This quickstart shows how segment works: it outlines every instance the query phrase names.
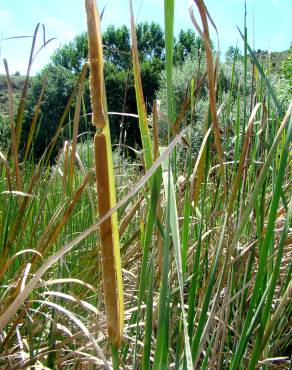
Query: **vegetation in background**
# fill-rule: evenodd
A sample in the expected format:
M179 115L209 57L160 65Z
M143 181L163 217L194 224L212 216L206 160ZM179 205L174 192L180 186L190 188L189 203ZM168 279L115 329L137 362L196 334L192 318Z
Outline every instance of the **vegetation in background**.
M41 115L40 132L46 132L46 136L40 135L35 139L34 156L38 160L52 137L65 105L68 98L71 94L75 83L84 63L88 56L88 50L87 33L78 36L71 42L63 46L52 55L51 62L33 80L26 106L27 112L25 119L22 140L26 142L34 110L45 78L49 79L41 108ZM136 114L136 107L134 83L131 59L130 31L126 26L116 27L112 25L103 32L105 85L108 92L108 107L110 112L129 113ZM165 65L164 35L161 26L156 23L149 23L145 22L137 25L138 48L142 79L147 111L151 112L153 102L155 94L159 87L160 74ZM110 115L111 138L114 145L120 142L135 149L139 149L141 145L141 140L136 118L117 115ZM194 32L181 30L175 45L175 63L180 64L190 55L194 55L196 49L202 47L202 43ZM82 109L85 113L89 111L90 104L89 99L89 86L87 81L84 89ZM80 124L80 133L91 131L90 117L82 117ZM70 130L64 130L62 138L66 139L70 138ZM134 156L134 152L128 149L128 155ZM57 144L56 149L61 147L62 139ZM72 117L74 114L74 104L71 109Z
M152 75L159 90L152 96L153 108L147 97L148 86L143 78L143 64L151 67L151 50L143 40L143 26L140 32L131 13L131 33L126 28L108 29L108 37L114 45L116 38L129 46L130 55L109 53L106 44L102 52L99 28L91 30L90 61L92 110L89 104L89 85L86 60L88 52L75 54L70 45L55 55L75 62L66 66L53 61L30 85L24 84L22 97L30 91L25 109L13 95L14 87L5 60L7 91L6 121L9 129L10 147L0 146L0 367L4 369L48 368L72 369L91 368L120 369L287 369L291 360L291 241L291 215L292 209L291 174L292 105L289 87L289 57L283 64L283 78L275 78L268 67L262 64L243 37L248 56L240 56L236 49L230 50L228 63L220 65L209 39L209 27L214 26L203 1L195 0L203 29L190 6L190 15L195 27L202 37L201 41L190 32L180 34L180 44L199 43L199 48L178 47L173 37L174 1L165 1L165 44L157 43L154 53L161 64L159 73ZM135 115L132 123L140 136L143 153L130 163L122 149L123 140L118 140L117 150L112 154L105 94L109 105L113 94L118 102L109 109ZM108 89L108 68L124 82L130 68L133 73L131 83L133 106L118 105L120 91ZM92 144L91 121L95 126L95 140ZM17 143L17 128L21 128L22 140ZM95 25L99 23L98 14L91 12ZM145 25L144 32L150 34L151 25ZM94 6L94 2L87 0L87 6ZM22 155L30 152L25 162ZM154 24L153 34L159 33Z
M38 159L52 138L65 105L72 92L78 76L88 55L87 35L85 33L78 36L71 42L58 49L52 57L50 62L37 76L32 78L31 86L26 104L26 112L22 137L23 147L27 139L36 104L45 79L49 79L41 106L39 127L39 131L47 135L37 135L31 155ZM105 82L108 93L108 106L110 112L136 113L136 106L133 75L130 54L130 31L126 26L116 27L112 25L103 33ZM164 35L160 24L144 22L137 25L138 51L141 64L141 75L146 104L147 112L151 113L153 101L156 96L163 102L164 76L165 60ZM175 96L180 105L183 100L186 87L194 70L190 71L190 64L204 59L204 47L202 39L191 30L181 30L174 40L174 54L175 74L174 83L180 85L175 88L180 94ZM268 54L261 51L258 55L266 69L270 65L270 72L274 77L274 83L281 101L287 109L291 93L291 79L289 74L291 62L288 51ZM114 144L122 143L126 145L124 149L128 156L135 157L135 152L129 148L140 149L141 145L140 133L136 124L137 119L129 116L110 115L111 138ZM7 133L9 129L7 122L7 92L5 76L0 76L0 126L2 147L9 147L10 143ZM225 91L229 89L232 76L232 63L236 55L237 67L242 59L242 55L239 48L230 46L225 55L226 63L223 63L220 72L220 83ZM89 117L84 115L90 108L88 81L85 81L82 109L84 114L80 119L80 133L93 133ZM17 73L12 76L13 91L16 99L20 96L21 90L25 79ZM52 157L56 156L64 140L71 138L72 132L66 127L62 133ZM243 74L241 65L236 72ZM74 116L74 104L71 108L71 115ZM191 74L184 79L184 71ZM272 67L275 60L279 68Z

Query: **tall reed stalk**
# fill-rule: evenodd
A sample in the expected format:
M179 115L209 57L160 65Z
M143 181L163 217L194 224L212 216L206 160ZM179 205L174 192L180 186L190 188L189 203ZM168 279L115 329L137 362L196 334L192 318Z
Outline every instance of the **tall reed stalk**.
M104 88L103 67L103 58L102 39L100 25L100 18L95 0L85 0L87 19L89 50L90 78L92 117L93 124L96 128L96 133L94 137L94 151L96 183L97 187L99 216L101 217L105 214L116 205L116 199L111 144L109 126L106 103L106 96ZM117 213L115 212L100 225L100 235L104 297L108 331L109 338L113 345L118 346L122 342L124 317L123 289L121 267L118 224L117 219Z
M291 253L291 174L292 102L285 113L275 89L248 43L245 11L244 30L241 34L245 51L241 61L234 58L228 92L223 92L219 61L211 46L209 25L216 27L203 1L195 0L202 23L201 28L190 3L190 16L195 28L202 37L204 46L194 58L194 74L184 82L187 88L182 104L178 106L175 86L174 41L175 0L164 0L166 97L160 106L156 101L153 108L153 131L148 123L146 99L143 93L143 75L140 70L139 47L131 0L130 7L133 75L144 160L135 159L134 166L123 157L123 172L115 177L105 90L102 40L99 15L95 0L85 0L88 30L92 122L95 127L94 142L89 135L86 143L78 143L79 118L86 114L83 93L87 77L87 62L83 67L57 126L55 134L38 164L33 161L33 150L50 78L42 87L29 130L22 160L18 148L29 85L27 76L19 107L12 91L12 81L5 61L8 89L8 106L12 143L11 151L0 150L0 336L0 369L50 368L71 369L91 368L147 370L176 369L289 369L292 276ZM67 127L72 139L66 139L53 165L51 155L63 128ZM163 120L168 124L168 141L163 148L160 126ZM198 121L202 122L202 137L195 149L192 135L198 131ZM257 76L249 87L250 59ZM204 95L206 111L198 110L200 95ZM249 100L248 91L252 91L250 116L247 104ZM136 164L145 168L144 174L136 170ZM75 108L73 124L70 120L71 108ZM242 79L238 79L237 69L241 67ZM123 216L119 226L117 212ZM29 71L33 60L32 53L29 62ZM116 203L116 191L121 199Z

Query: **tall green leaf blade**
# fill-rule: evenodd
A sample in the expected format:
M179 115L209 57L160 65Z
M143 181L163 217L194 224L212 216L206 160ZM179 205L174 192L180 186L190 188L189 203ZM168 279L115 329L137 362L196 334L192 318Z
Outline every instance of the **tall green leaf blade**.
M138 56L138 52L137 39L135 27L133 11L132 0L130 0L131 31L132 47L132 57L135 88L137 107L139 119L139 126L140 130L143 149L145 164L147 171L151 166L153 161L152 156L152 149L150 136L148 124L147 119L147 115L142 86L140 71L140 65Z
M174 247L175 259L178 279L180 296L180 302L183 321L184 339L187 367L189 370L193 369L189 339L188 335L187 318L184 307L184 289L182 259L181 243L180 238L178 219L178 215L176 203L176 198L172 172L169 173L169 167L168 160L165 160L162 165L163 173L163 180L165 191L165 195L169 194L170 198L169 199L170 204L169 208L170 216L170 224L172 239Z
M252 295L245 321L236 351L230 368L236 370L242 357L249 338L248 339L247 333L253 314L253 310L256 305L256 303L261 291L261 286L267 262L268 254L272 241L279 202L281 194L281 187L282 187L285 174L285 170L288 157L288 152L292 136L292 118L291 116L285 143L282 154L279 171L278 171L276 184L274 189L267 228L265 238L260 253L259 263ZM255 351L253 354L252 363L256 362L259 355L258 341ZM265 326L265 322L267 319L267 308L263 315L261 329ZM267 306L265 307L269 307L272 300L271 291L270 289L269 302L266 302Z

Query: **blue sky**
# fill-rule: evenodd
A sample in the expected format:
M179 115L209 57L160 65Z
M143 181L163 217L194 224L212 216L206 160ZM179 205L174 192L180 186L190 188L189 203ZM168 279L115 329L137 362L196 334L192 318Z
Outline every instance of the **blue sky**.
M49 61L50 55L61 45L73 39L78 34L85 30L86 24L83 0L0 0L0 38L24 35L32 35L36 24L40 21L46 25L46 38L57 37L36 59L32 71L33 75ZM279 51L287 49L292 41L292 0L247 0L249 40L252 45L253 36L253 18L254 20L254 47L264 49ZM243 26L243 20L244 0L204 0L212 17L218 28L221 52L224 54L229 45L242 44L235 25ZM31 39L18 39L0 42L0 73L4 73L2 59L7 58L11 74L17 71L25 74ZM98 5L101 10L105 4L107 4L102 26L104 30L108 24L118 25L125 24L129 25L129 11L128 0L98 0ZM133 0L135 14L138 21L154 21L159 23L163 26L164 19L163 14L163 0ZM193 28L188 13L189 0L176 0L175 33L182 29Z

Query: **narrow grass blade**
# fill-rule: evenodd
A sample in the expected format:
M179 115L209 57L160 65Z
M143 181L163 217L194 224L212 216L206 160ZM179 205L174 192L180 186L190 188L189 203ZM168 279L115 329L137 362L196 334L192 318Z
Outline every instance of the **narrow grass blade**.
M151 251L151 242L153 238L154 229L156 216L157 203L159 198L160 189L162 177L162 172L160 167L155 174L152 183L150 202L150 204L147 216L147 221L144 239L143 242L143 254L141 266L139 286L138 293L137 318L135 345L133 368L137 367L136 366L137 356L137 345L139 334L138 326L140 314L141 305L144 298L146 288L148 282L147 271L149 271L149 255Z
M193 369L189 339L188 334L187 319L184 307L184 291L183 270L182 263L181 246L179 229L178 220L178 216L176 202L175 190L173 181L173 177L172 172L168 173L169 168L168 159L162 163L163 175L163 179L166 198L169 192L169 202L170 224L172 240L173 241L175 257L177 274L178 278L180 297L180 307L182 314L183 321L184 341L187 369L189 370Z
M0 315L0 331L4 329L8 323L12 320L13 316L25 301L36 286L41 278L48 269L53 265L62 257L82 241L99 228L102 223L106 220L122 206L128 202L149 180L149 179L161 165L163 161L167 158L177 144L182 138L186 130L185 129L175 138L160 156L153 164L149 171L144 175L129 193L112 208L108 211L93 225L82 232L78 237L66 244L54 254L46 259L44 263L36 272L22 292L17 295L17 296L7 309Z
M154 282L154 265L153 261L151 262L150 263L150 267L149 271L150 277L147 296L146 308L145 329L144 344L144 348L142 360L142 370L149 370L151 369L150 365L151 345L152 330L153 320L153 304Z
M210 303L212 291L214 289L215 279L222 249L223 248L224 234L226 229L227 221L227 214L224 219L224 223L222 227L220 238L218 245L216 249L216 254L214 257L214 261L210 275L206 291L204 296L204 300L200 316L194 337L192 341L192 354L193 362L197 364L199 354L200 344L202 337L203 332L207 317L208 309Z
M283 182L288 155L288 150L292 137L292 119L290 116L290 120L285 144L283 151L279 170L275 187L273 194L266 234L260 253L259 264L252 295L248 310L238 345L231 364L231 369L233 370L237 369L244 352L248 339L247 333L253 314L253 310L255 306L261 290L261 287L264 271L266 267L268 254L274 232L274 226L276 218L279 200L280 200L280 192Z
M142 143L144 159L147 171L151 166L153 162L152 155L152 149L147 119L147 114L144 99L141 79L140 70L140 65L138 56L138 52L137 39L135 27L133 11L132 0L130 0L130 7L131 29L132 51L133 72L134 74L135 88L137 107L139 119L139 125Z
M167 107L168 119L171 125L170 129L172 132L174 121L173 123L174 117L173 94L173 52L174 18L174 8L175 0L164 0L164 13L165 35L165 41L166 63L166 67L167 89Z
M209 106L212 118L212 126L213 124L215 142L218 158L220 166L220 171L222 179L222 182L225 194L227 193L225 174L225 171L223 163L223 151L221 143L221 138L218 119L216 108L215 77L215 69L213 63L213 59L207 17L207 13L205 5L202 0L194 0L197 6L199 11L203 26L203 32L199 27L194 15L192 7L192 1L190 2L189 11L191 19L195 27L203 39L205 44L206 62L208 79L209 87L208 91L209 97Z
M19 192L21 189L21 180L19 166L18 154L17 133L14 123L14 114L13 95L12 84L8 67L8 63L7 63L6 59L4 59L4 63L6 74L8 89L8 95L9 117L11 133L12 149L12 154L14 162L14 168L16 183L16 187Z
M0 150L0 161L4 164L6 172L6 177L7 181L8 189L11 193L12 190L12 181L11 174L10 170L9 163L2 152Z
M58 310L69 317L82 331L90 341L90 342L100 358L103 360L105 369L109 370L111 369L102 351L94 337L90 332L82 321L71 312L62 306L52 302L46 301L39 301L39 303L45 304L50 306Z
M252 49L248 43L246 41L247 48L249 52L253 62L256 66L264 81L268 89L268 90L272 97L274 101L276 107L278 111L281 120L283 118L284 114L282 107L278 100L275 92L269 80L266 76L263 70L254 53ZM242 33L238 27L237 27L240 34L243 39L244 39L244 37Z
M247 133L244 137L244 141L242 145L242 148L241 155L235 179L234 180L228 204L228 214L230 215L232 211L233 207L235 203L235 199L239 188L240 182L242 178L244 169L244 166L246 166L246 157L247 155L250 142L252 133L252 129L256 116L256 114L260 106L259 102L254 108L249 120L247 128Z
M32 142L33 137L35 130L36 124L39 116L41 104L43 100L44 95L47 82L47 77L45 77L43 83L39 97L36 108L35 109L31 125L30 124L30 128L28 138L26 144L25 152L24 157L24 161L26 161L28 157L29 152Z
M276 136L268 154L257 181L253 190L247 203L239 225L233 238L230 244L229 248L233 248L239 240L241 234L242 234L243 230L246 225L247 220L254 205L255 201L266 178L268 171L269 171L269 167L274 158L279 143L281 139L286 126L291 114L292 107L292 103L291 103L283 120L279 128Z
M81 103L85 78L86 78L87 68L87 63L85 63L82 69L79 84L77 96L76 106L75 108L73 126L73 132L72 145L70 162L69 167L69 187L70 191L71 191L73 183L74 171L74 165L76 154L77 143L77 139L79 124L80 117Z
M279 242L277 254L272 274L271 281L269 288L261 317L261 321L253 351L249 365L249 370L254 368L259 358L261 353L264 349L267 342L268 336L263 334L267 333L266 328L268 323L268 319L271 309L271 305L273 298L280 269L282 260L283 252L291 221L292 207L292 200L291 198L288 213L286 217L286 221L282 231L280 240ZM287 156L287 150L285 150L286 154ZM264 248L265 244L261 247Z

